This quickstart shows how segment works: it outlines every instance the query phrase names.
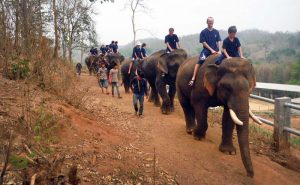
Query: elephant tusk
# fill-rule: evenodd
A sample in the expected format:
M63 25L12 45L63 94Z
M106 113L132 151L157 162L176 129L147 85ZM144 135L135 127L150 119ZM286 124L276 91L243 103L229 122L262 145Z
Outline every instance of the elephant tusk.
M249 114L250 116L254 121L255 122L260 125L262 125L262 123L258 118L258 117L254 115L254 114L249 108Z
M232 109L229 109L230 115L232 119L235 124L240 125L242 126L243 124L244 123L240 120L239 119L236 114Z

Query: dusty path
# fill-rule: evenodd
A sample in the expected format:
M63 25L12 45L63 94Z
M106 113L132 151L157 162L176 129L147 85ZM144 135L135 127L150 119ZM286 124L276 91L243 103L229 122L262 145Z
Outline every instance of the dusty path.
M237 155L226 155L218 151L221 135L221 129L219 124L213 124L209 126L206 139L203 141L197 141L185 133L184 121L180 106L176 104L176 111L171 115L161 115L159 107L154 107L151 103L145 102L145 116L142 118L134 117L132 107L132 95L122 93L123 98L119 99L106 95L101 94L95 77L84 75L80 77L80 88L87 89L87 93L84 98L86 110L92 114L88 116L86 115L77 114L75 109L67 106L63 106L66 112L71 119L76 121L74 128L79 133L74 133L75 136L87 139L86 142L95 142L102 138L106 143L105 147L92 147L91 151L97 155L97 158L106 158L98 155L108 153L107 158L111 157L111 147L120 146L120 151L125 151L130 150L124 155L120 152L123 158L116 163L111 160L107 164L103 164L94 169L96 174L100 173L105 174L103 170L109 171L109 168L129 169L131 165L133 169L140 169L140 171L147 171L148 167L153 168L153 164L140 165L138 156L142 155L141 160L146 157L153 156L155 147L155 153L157 161L155 168L161 169L162 173L173 178L173 183L188 185L217 184L270 184L274 185L291 184L299 184L300 180L300 174L285 168L276 163L271 161L268 157L251 152L254 165L255 175L254 179L246 177L246 173L241 161L239 151ZM103 120L106 124L104 125L94 120ZM105 114L101 114L101 110L105 112ZM93 141L87 141L90 137ZM87 148L85 152L90 154ZM116 158L118 158L118 152L116 152ZM85 184L91 184L87 180ZM238 147L235 139L235 146ZM75 138L71 136L69 138ZM139 150L135 152L131 151Z

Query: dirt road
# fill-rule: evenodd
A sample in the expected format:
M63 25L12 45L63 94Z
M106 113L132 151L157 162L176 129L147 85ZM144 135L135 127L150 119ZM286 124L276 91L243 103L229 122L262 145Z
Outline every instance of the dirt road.
M70 160L76 160L83 165L80 172L83 177L83 184L126 184L126 179L130 178L137 184L152 184L156 179L157 183L192 185L213 184L279 184L300 184L300 173L287 169L272 161L266 156L257 154L252 150L251 154L255 172L255 176L253 179L246 177L246 173L240 158L239 152L235 155L226 155L218 151L218 147L221 137L221 125L211 122L221 122L217 113L210 113L210 124L205 141L197 141L185 133L185 125L180 106L176 104L176 111L170 115L162 115L159 108L146 101L145 106L145 115L141 119L133 115L132 95L122 93L123 99L118 99L102 94L95 77L88 76L84 74L80 78L80 88L85 89L84 101L85 113L80 111L69 105L56 105L62 108L65 115L71 119L71 129L61 132L66 135L63 143L69 146L68 151L76 154L76 157L69 156ZM234 142L238 150L236 138Z

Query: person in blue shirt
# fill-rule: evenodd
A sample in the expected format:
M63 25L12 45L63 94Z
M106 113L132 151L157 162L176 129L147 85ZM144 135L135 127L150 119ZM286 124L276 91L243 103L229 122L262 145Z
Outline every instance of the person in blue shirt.
M118 41L115 41L113 46L112 47L114 53L117 53L118 51Z
M165 37L165 43L167 47L167 52L171 52L176 49L180 49L180 46L178 37L175 33L174 35L174 28L170 28L169 30L169 34L166 36Z
M141 53L142 59L146 58L147 57L146 50L147 49L145 49L147 45L145 44L147 43L143 43L141 49Z
M133 64L136 65L137 65L136 62L137 64L137 60L143 59L141 49L141 42L138 41L136 44L136 45L133 49L132 58L132 62L131 62L129 67L128 74L132 73L131 72L131 69Z
M207 57L213 54L221 54L220 47L221 49L221 38L218 30L217 30L213 28L214 20L212 17L208 17L207 19L207 23L208 27L201 31L200 36L199 42L202 43L203 47L203 49L200 54L198 63L195 66L193 76L190 82L189 83L190 86L193 86L197 72L200 66L201 65L202 65Z
M235 57L239 57L244 58L243 53L239 39L236 36L237 30L236 26L230 26L228 30L228 36L223 42L223 47L222 45L223 50L222 54L218 58L216 62L217 65L220 65L225 58L229 59L230 58Z
M104 57L106 55L107 51L107 49L103 43L100 48L101 53Z
M98 51L97 48L93 47L92 47L90 51L90 54L96 56L98 55Z
M113 50L114 44L115 46L115 41L112 41L110 45L109 46L110 51L112 52Z
M146 95L147 99L148 97L148 93L147 82L142 71L139 70L137 73L137 76L133 78L134 79L130 82L130 86L132 90L133 94L133 102L135 113L135 115L143 116L144 106L144 96ZM138 107L138 101L140 105L139 109Z

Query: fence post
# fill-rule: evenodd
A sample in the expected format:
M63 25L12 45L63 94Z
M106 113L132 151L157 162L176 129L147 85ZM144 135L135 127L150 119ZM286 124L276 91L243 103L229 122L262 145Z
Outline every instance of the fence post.
M289 150L290 145L289 142L289 136L290 134L288 132L284 131L284 127L290 127L290 108L285 106L284 104L287 102L289 103L291 102L291 98L287 97L284 97L280 98L276 98L275 101L275 107L274 114L275 112L274 119L274 130L273 135L275 147L275 149L277 152L285 150Z

